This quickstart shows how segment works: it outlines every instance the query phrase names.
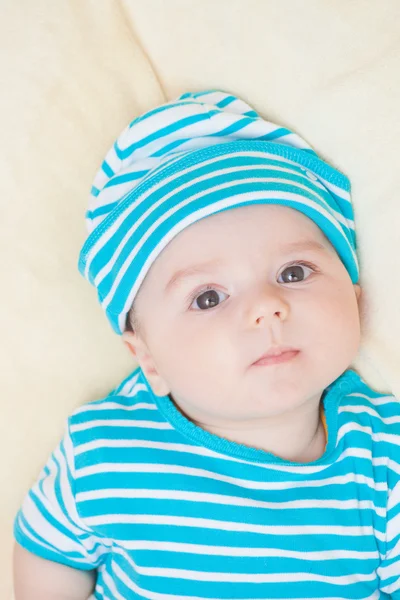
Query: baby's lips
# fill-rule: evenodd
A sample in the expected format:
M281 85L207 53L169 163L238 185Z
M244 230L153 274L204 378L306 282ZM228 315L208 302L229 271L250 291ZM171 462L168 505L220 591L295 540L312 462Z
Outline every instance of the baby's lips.
M253 365L260 361L264 359L269 358L276 356L279 356L284 353L289 352L294 352L298 353L300 351L297 349L292 347L286 346L271 346L267 351L256 359L252 364Z

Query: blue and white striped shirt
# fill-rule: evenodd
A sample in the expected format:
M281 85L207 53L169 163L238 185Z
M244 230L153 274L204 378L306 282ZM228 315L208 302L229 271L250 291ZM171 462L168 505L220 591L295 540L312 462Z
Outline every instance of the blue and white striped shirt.
M309 464L288 462L266 452L223 439L194 425L179 412L169 397L155 397L142 371L138 368L107 397L78 408L69 419L66 433L26 498L15 520L15 540L36 555L80 569L97 569L96 598L104 600L141 599L159 600L364 599L400 598L400 403L392 396L385 396L370 389L355 371L349 369L324 392L323 405L329 439L323 457Z

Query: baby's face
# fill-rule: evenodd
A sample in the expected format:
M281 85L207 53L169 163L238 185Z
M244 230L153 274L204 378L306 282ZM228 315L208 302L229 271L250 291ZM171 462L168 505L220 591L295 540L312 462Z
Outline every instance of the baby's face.
M357 353L360 337L358 302L359 286L353 285L347 271L333 248L320 229L308 218L296 210L276 205L252 205L222 212L199 221L187 228L171 241L152 266L141 287L136 303L139 320L145 329L142 341L133 334L125 334L125 339L136 347L138 361L157 395L170 393L178 405L199 422L216 425L276 416L299 407L311 398L319 397L323 390L348 368ZM288 346L298 351L290 361L261 366L253 364L273 346Z

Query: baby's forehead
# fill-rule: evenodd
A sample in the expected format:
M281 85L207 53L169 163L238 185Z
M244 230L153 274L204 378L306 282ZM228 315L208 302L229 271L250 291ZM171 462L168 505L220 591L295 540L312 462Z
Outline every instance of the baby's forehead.
M172 285L178 280L184 277L204 272L210 272L214 270L222 271L226 269L238 268L240 264L247 261L254 265L257 261L263 264L278 257L282 259L290 255L293 257L297 255L299 259L303 254L322 257L333 254L338 257L337 252L327 239L322 241L310 238L293 238L283 243L274 242L268 246L265 252L259 251L250 246L241 248L239 253L233 247L231 253L225 247L224 252L202 254L197 252L186 255L175 256L170 259L166 258L163 265L165 274L173 272L170 282Z
M327 248L334 251L333 246L324 233L316 223L298 211L289 208L276 206L253 206L244 212L237 209L212 215L207 218L197 221L179 233L167 244L162 253L174 258L177 264L184 263L191 257L205 258L209 260L217 260L223 254L234 255L238 252L242 254L252 253L257 250L271 253L280 251L302 249L309 250Z
M251 205L210 215L191 224L168 241L153 263L145 278L145 285L160 287L167 292L184 279L204 274L220 273L224 271L242 268L257 269L265 267L269 261L299 259L316 259L320 256L331 254L337 255L336 251L319 227L305 215L291 208L274 205Z

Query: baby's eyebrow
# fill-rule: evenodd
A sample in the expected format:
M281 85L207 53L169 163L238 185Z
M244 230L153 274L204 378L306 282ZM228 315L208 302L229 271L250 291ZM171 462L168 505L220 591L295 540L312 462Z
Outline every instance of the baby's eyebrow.
M181 281L196 274L207 273L214 267L223 265L225 261L219 260L211 260L197 265L193 265L177 271L168 282L164 288L165 293L169 292L173 288L177 286ZM281 253L288 252L310 250L327 252L329 251L328 247L314 240L299 240L301 241L292 242L281 247Z
M195 274L198 274L208 272L214 267L224 264L222 260L212 260L200 264L191 266L177 271L168 282L165 287L165 292L169 292L172 288L176 286L183 280Z

